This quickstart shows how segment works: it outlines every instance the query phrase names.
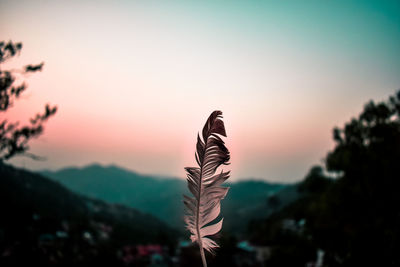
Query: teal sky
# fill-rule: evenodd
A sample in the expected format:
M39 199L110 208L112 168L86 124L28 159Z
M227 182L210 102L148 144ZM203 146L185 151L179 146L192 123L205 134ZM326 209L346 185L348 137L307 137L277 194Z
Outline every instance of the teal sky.
M313 164L322 163L325 155L333 146L331 131L334 126L341 126L353 116L357 115L368 100L383 100L400 88L400 1L395 1L4 1L0 2L0 35L3 40L21 41L24 45L21 55L7 66L12 67L45 61L44 72L27 77L30 89L6 116L24 121L49 102L59 105L59 112L48 124L44 135L32 143L32 152L49 158L44 162L35 162L22 157L12 160L14 164L33 169L52 168L93 163L117 164L140 172L184 176L183 166L194 165L195 138L210 113L217 108L223 111L228 135L227 143L232 153L232 180L251 177L276 181L295 181L301 179Z

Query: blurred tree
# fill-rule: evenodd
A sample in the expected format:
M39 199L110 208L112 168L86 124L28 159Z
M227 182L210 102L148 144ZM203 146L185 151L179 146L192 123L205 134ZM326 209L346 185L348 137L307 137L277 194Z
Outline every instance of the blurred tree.
M330 252L326 255L346 266L363 265L400 266L398 251L400 244L400 195L398 191L400 184L399 176L400 172L400 91L386 101L377 103L371 101L365 105L364 109L358 118L354 118L341 129L335 127L333 135L336 146L327 156L326 166L329 171L337 172L340 177L332 188L326 192L324 201L320 203L318 211L320 215L315 224L316 237L319 243Z
M26 152L29 148L28 144L29 140L42 134L43 130L43 125L47 119L56 113L58 107L46 105L43 113L39 113L30 119L30 125L19 126L19 122L10 122L4 118L0 118L0 161L7 160L19 154L27 156L34 159L41 159L37 156ZM0 112L4 114L12 107L14 103L21 95L27 87L25 83L17 84L17 77L21 75L25 75L32 72L41 71L44 63L36 65L26 65L23 69L13 70L3 70L1 64L2 64L20 53L23 44L10 41L8 43L4 42L0 42Z
M277 250L273 250L271 258L267 263L276 262L280 267L289 258L297 261L290 266L305 266L305 260L310 261L315 256L301 259L296 257L297 252L291 250L296 242L305 242L306 246L315 251L319 249L324 249L324 266L400 266L400 259L398 255L400 244L400 195L398 191L400 187L400 91L387 100L377 103L371 101L367 103L359 116L352 119L341 128L335 128L332 133L335 144L334 150L328 153L326 160L326 169L335 175L336 179L326 177L322 167L314 166L297 188L303 193L301 198L278 212L272 215L266 220L252 223L249 228L252 241L265 245L274 246ZM287 218L296 221L304 219L304 231L290 239L285 236L282 225ZM286 253L281 255L279 251Z
M324 176L323 169L321 166L317 165L311 168L309 172L306 176L303 182L299 184L298 189L301 192L305 192L309 194L313 194L315 193L319 194L322 192L326 191L327 187L332 183L332 180Z

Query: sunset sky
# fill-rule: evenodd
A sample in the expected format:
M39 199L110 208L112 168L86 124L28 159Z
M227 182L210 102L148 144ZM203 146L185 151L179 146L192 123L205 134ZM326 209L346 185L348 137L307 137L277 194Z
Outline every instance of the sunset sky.
M195 165L194 155L196 136L213 110L222 110L228 136L226 141L231 153L232 180L251 178L288 182L301 180L313 164L321 164L327 152L333 148L332 128L343 124L360 113L364 104L370 99L383 100L400 88L400 1L101 1L8 1L0 0L0 39L23 42L22 54L6 66L10 68L45 61L44 71L24 77L29 86L23 96L5 116L10 119L25 121L42 109L46 103L56 104L59 110L46 126L45 133L31 144L31 153L47 157L46 161L33 161L25 157L17 157L10 163L32 169L56 169L68 166L83 166L91 163L114 164L143 173L185 177L183 167Z

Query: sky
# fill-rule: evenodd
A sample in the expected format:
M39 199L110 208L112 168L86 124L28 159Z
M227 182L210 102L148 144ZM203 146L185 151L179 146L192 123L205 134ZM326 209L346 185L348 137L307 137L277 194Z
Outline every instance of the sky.
M21 41L23 45L21 55L1 68L15 68L44 61L44 71L22 77L29 86L26 92L4 116L9 120L26 121L48 103L58 105L58 112L46 125L44 135L30 143L30 152L48 158L44 161L34 161L26 157L15 157L10 163L34 170L45 169L57 169L68 166L82 166L96 162L103 164L114 164L143 173L185 177L184 166L195 166L194 153L197 133L201 130L209 114L215 110L222 110L227 133L226 144L231 153L231 165L223 168L232 172L232 181L248 178L282 182L294 182L302 179L313 164L323 164L326 153L333 149L332 129L345 123L360 113L365 103L370 100L382 101L400 88L400 1L80 1L0 1L0 35L2 40Z

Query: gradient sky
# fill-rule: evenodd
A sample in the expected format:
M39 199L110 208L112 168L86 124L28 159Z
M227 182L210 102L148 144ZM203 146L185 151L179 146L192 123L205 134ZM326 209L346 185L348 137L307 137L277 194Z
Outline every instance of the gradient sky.
M94 162L118 165L144 173L185 176L183 167L195 164L194 154L196 135L211 112L218 109L223 111L228 136L227 143L232 155L232 180L250 177L275 181L293 182L303 178L312 164L321 164L326 154L333 146L331 131L334 126L341 126L353 116L357 116L368 99L383 100L400 88L400 1L140 1L8 1L0 0L0 35L3 40L22 41L24 46L20 56L8 64L9 68L30 63L45 62L44 71L25 77L29 87L23 96L5 116L25 121L35 113L42 110L45 103L58 104L59 110L46 126L45 134L31 144L31 152L47 157L47 161L36 162L24 157L14 158L11 163L33 169L54 169L74 165L82 166Z

